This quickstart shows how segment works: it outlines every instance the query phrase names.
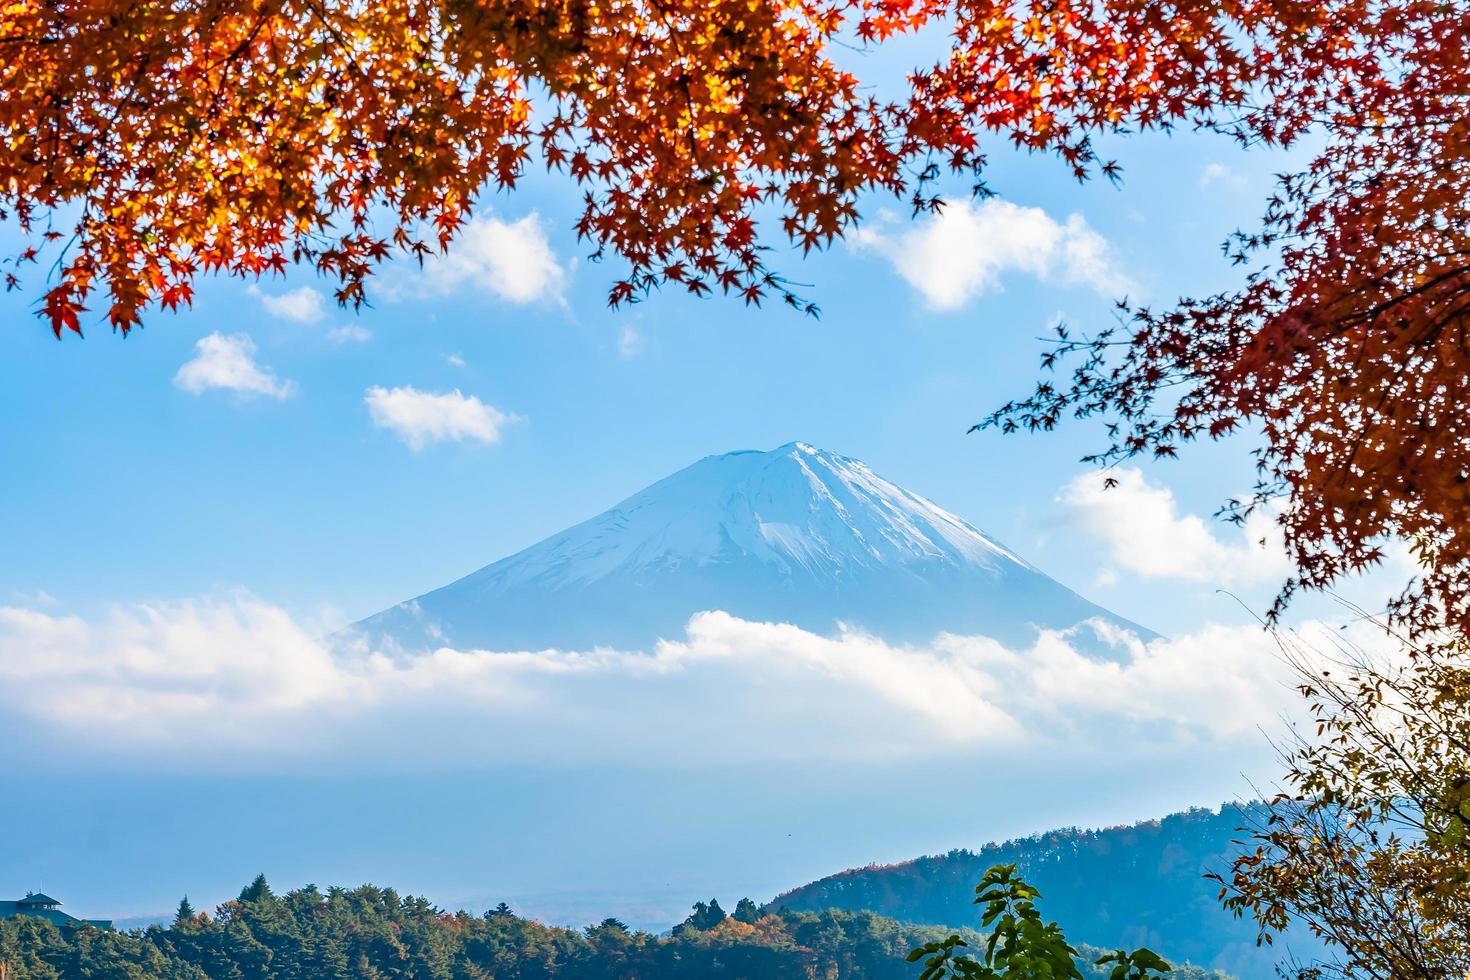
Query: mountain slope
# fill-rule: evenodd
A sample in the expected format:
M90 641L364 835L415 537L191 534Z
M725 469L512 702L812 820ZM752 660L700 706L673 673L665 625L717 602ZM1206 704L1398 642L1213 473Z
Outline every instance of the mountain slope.
M1038 626L1066 628L1096 616L1149 635L1063 587L970 524L873 473L864 463L793 442L770 452L745 451L705 458L584 522L446 586L367 618L356 628L409 649L443 645L492 649L609 646L641 648L663 637L679 637L691 613L718 608L745 619L788 622L825 634L843 622L900 642L928 640L940 631L984 633L1006 642L1025 642Z
M893 865L848 870L787 892L769 903L773 909L814 911L829 908L870 911L902 921L963 927L975 922L974 888L988 867L998 863L1013 863L1042 894L1045 916L1063 923L1070 939L1109 948L1141 945L1252 980L1269 978L1283 950L1256 948L1254 927L1222 910L1217 901L1218 885L1203 878L1205 871L1225 869L1249 814L1229 805L1218 810L1194 809L1155 821L1101 830L1066 829L982 847L979 851L959 850Z

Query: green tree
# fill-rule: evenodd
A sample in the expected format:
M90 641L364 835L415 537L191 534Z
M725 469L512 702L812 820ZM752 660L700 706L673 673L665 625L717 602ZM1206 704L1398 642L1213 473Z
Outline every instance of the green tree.
M193 921L197 914L186 894L181 900L177 908L174 921L176 925Z
M707 931L715 928L726 920L727 915L721 907L717 899L712 898L708 903L701 901L695 903L691 914L682 925L686 928L702 931Z
M274 897L265 876L262 872L247 887L243 889L238 898L239 902L260 902Z
M739 900L732 917L738 921L748 924L752 924L760 918L762 914L760 909L748 896Z

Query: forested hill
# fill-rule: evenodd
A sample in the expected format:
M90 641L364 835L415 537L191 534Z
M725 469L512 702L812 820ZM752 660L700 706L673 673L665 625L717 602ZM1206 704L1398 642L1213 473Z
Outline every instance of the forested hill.
M770 905L785 910L843 909L868 910L903 921L961 925L975 921L974 887L988 867L997 863L1016 863L1024 877L1042 891L1044 915L1062 922L1071 938L1107 947L1146 945L1160 951L1248 978L1270 978L1279 950L1257 949L1252 925L1234 919L1217 904L1218 885L1202 878L1205 871L1224 869L1246 814L1232 805L1217 811L1200 808L1143 823L1098 830L1064 829L972 850L959 850L897 864L844 871L779 896Z
M312 886L276 896L262 877L211 915L197 915L185 906L173 926L121 933L87 928L64 932L35 917L0 920L0 976L18 980L414 980L915 980L919 969L904 959L912 947L948 934L948 930L902 924L870 913L783 911L771 914L744 900L729 917L716 904L699 903L689 921L666 937L631 931L612 918L582 931L552 927L518 917L503 906L482 916L444 912L425 900L370 886L322 891ZM1227 980L1197 969L1181 968L1172 980ZM1103 977L1102 969L1091 967L1088 980ZM1089 964L1100 951L1081 949Z

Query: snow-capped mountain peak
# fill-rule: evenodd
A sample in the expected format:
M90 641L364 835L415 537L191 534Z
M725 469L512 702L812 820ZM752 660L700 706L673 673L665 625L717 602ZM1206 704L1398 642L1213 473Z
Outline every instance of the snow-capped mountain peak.
M648 645L662 637L678 636L691 614L717 608L748 619L783 621L826 632L841 620L901 640L929 639L939 632L982 632L1007 640L1028 636L1036 625L1066 627L1096 615L1122 622L1066 589L968 522L879 476L866 463L794 441L770 451L739 451L703 458L592 518L432 592L384 611L358 624L364 631L408 647L445 644L493 649Z
M997 567L997 563L1021 561L965 521L877 476L866 464L795 441L768 452L743 451L707 457L638 493L600 515L526 550L497 572L505 583L539 581L551 588L679 567L751 562L766 566L771 575L839 579L860 569L933 565Z

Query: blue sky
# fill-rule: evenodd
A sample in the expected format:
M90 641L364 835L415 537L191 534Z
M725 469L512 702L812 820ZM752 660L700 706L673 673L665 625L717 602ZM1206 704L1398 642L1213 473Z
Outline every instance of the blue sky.
M1058 315L1079 326L1108 321L1118 292L1157 303L1235 282L1218 243L1259 212L1281 158L1244 153L1221 137L1187 133L1115 143L1125 183L1079 186L1048 159L999 154L989 176L1002 201L973 206L958 187L946 219L912 224L893 200L866 201L864 234L817 257L782 261L824 310L821 319L669 294L615 313L603 301L617 267L589 265L571 231L577 197L561 179L535 175L516 194L490 199L455 255L432 269L384 268L370 310L355 315L320 300L330 287L299 270L282 282L207 281L192 308L121 339L100 324L58 343L30 312L40 281L1 298L0 435L6 491L0 534L0 729L16 753L11 789L67 813L36 839L31 826L0 827L37 841L13 873L55 885L80 913L117 915L165 910L186 890L203 904L224 899L261 868L283 883L378 880L454 902L511 900L565 922L613 914L656 925L707 891L763 897L828 871L1067 824L1137 819L1251 792L1242 773L1269 772L1270 752L1259 732L1290 698L1250 614L1268 604L1284 566L1208 514L1251 483L1247 441L1195 448L1180 462L1131 470L1107 498L1077 457L1100 444L1097 428L1074 424L1046 436L965 435L970 423L1035 381L1041 336ZM662 687L643 685L624 661L563 655L572 681L534 673L489 680L451 657L436 665L342 664L320 650L316 635L467 573L582 519L707 454L799 440L850 456L978 525L1056 578L1123 616L1170 635L1169 645L1129 652L1126 669L1091 665L1057 643L1026 651L970 650L994 669L999 713L1017 724L955 732L884 690L885 671L924 670L948 691L950 648L916 651L761 633L753 624L725 624L754 642L787 703L763 703L693 638L668 655L701 665ZM884 788L916 766L938 778L958 764L981 774L941 813ZM220 677L204 703L116 681L172 671L168 678ZM987 780L1027 794L1026 808L988 807ZM834 654L867 672L807 669ZM991 707L956 695L955 712ZM130 855L154 854L143 876Z

